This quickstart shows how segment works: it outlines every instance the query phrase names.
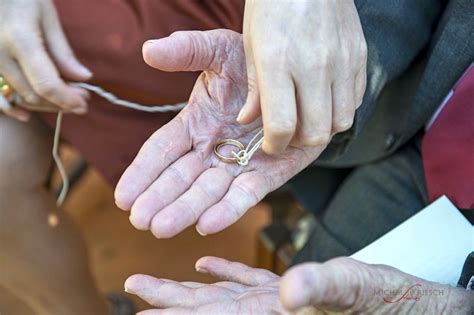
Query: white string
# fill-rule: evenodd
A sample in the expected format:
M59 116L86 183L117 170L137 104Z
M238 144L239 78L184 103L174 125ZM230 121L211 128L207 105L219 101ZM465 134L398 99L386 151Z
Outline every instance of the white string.
M140 111L153 113L164 112L178 111L185 107L186 103L179 103L175 105L169 105L147 106L132 102L120 99L112 93L106 91L100 87L84 83L73 83L72 85L86 89L98 95L107 100L112 104ZM59 144L63 113L60 111L57 116L56 124L53 142L53 147L52 151L53 159L59 171L62 181L62 187L56 203L59 208L62 205L67 195L69 188L69 180L66 171L59 154Z
M62 205L66 197L67 193L69 189L69 180L64 166L61 160L59 153L59 148L60 132L62 123L63 113L59 112L57 116L56 126L54 136L52 153L53 159L62 179L62 187L56 203L59 208Z
M180 103L173 105L146 106L136 103L120 99L116 96L110 92L106 91L100 87L92 85L85 83L73 83L72 86L80 87L95 93L96 94L107 100L112 104L133 109L135 110L154 113L159 112L163 112L178 111L185 107L186 103Z
M254 154L261 146L263 144L264 138L263 136L257 141L253 147L251 147L253 143L258 137L259 135L263 133L263 129L261 129L250 141L245 149L238 152L239 153L233 152L232 153L236 159L238 164L242 166L246 166L247 165Z

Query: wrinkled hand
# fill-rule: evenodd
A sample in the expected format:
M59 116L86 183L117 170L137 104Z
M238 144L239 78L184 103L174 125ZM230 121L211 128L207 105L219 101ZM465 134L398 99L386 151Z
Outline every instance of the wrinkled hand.
M261 315L270 313L277 314L285 313L279 302L278 295L278 288L280 277L264 269L254 269L240 263L232 262L216 257L204 257L196 262L196 271L209 274L223 281L211 284L191 282L177 282L166 279L157 279L153 277L144 275L134 275L127 279L124 285L126 292L137 295L153 306L163 310L151 310L140 313L140 315L167 314L207 314L257 314Z
M247 84L243 46L240 34L225 29L205 32L178 32L166 38L144 44L144 57L147 63L156 68L167 71L204 71L197 81L187 106L169 123L154 133L144 145L117 185L115 196L117 205L124 210L131 210L130 220L135 227L142 230L150 229L157 238L171 237L197 222L197 230L203 235L218 232L235 222L251 207L258 203L267 194L280 186L317 158L325 147L319 147L300 149L291 147L277 157L257 152L246 167L221 162L214 156L213 147L220 140L230 138L239 140L245 145L261 128L260 120L244 126L237 123L235 119L247 95Z
M20 102L14 107L9 108L4 99L0 100L0 111L21 121L27 121L30 115L28 110L39 111L55 111L62 110L79 114L86 113L88 92L82 89L70 86L64 82L61 76L76 81L83 81L91 78L91 72L80 63L74 56L61 27L53 2L49 0L1 0L0 5L0 75L4 76L21 97Z
M280 153L290 144L297 146L318 146L328 144L333 134L347 130L352 126L356 108L362 103L366 82L367 47L357 11L353 0L329 1L323 0L281 1L247 0L245 6L244 27L243 34L247 66L249 91L246 103L239 116L239 122L248 123L262 115L265 137L263 150L268 153Z
M188 282L176 282L171 280L159 279L144 275L134 275L127 279L124 286L127 292L137 295L159 310L144 311L139 315L176 314L316 314L335 312L341 312L349 314L422 314L468 314L474 310L474 293L461 289L433 283L417 278L385 265L370 265L348 258L337 258L322 264L316 263L305 263L294 267L287 271L282 278L266 270L251 268L242 264L215 257L203 257L196 264L197 271L215 276L224 281L211 284ZM397 293L384 295L383 290ZM430 296L427 292L435 292Z

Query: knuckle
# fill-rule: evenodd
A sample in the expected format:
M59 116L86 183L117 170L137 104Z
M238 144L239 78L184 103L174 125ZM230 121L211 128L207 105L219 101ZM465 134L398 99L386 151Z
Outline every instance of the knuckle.
M18 37L21 38L25 37L24 36L21 31L19 27L16 25L13 25L9 26L9 32L3 31L0 33L0 37L4 43L9 44L14 43L18 41Z
M1 37L3 42L10 48L21 47L25 45L26 43L30 42L29 39L30 33L25 31L24 26L18 23L13 23L9 26L8 31L2 32L2 33Z
M302 52L297 49L296 53L294 50L294 46L289 38L278 38L274 39L266 45L261 46L255 49L255 58L258 64L257 68L265 69L270 72L274 71L276 69L283 69L291 66L295 64L295 60L292 58L288 58L288 56L295 55L301 55ZM254 47L259 44L254 43Z
M23 96L22 96L26 103L31 104L29 105L34 105L36 106L41 104L41 98L37 95L33 93L28 93Z
M358 265L359 263L351 258L347 257L337 257L329 260L325 263L337 269L338 269L342 267L353 266ZM346 268L341 268L344 269L348 269Z
M321 47L323 48L319 48L315 57L313 60L313 67L317 69L325 69L329 67L330 63L331 56L331 52L329 48L325 47Z
M264 49L263 50L258 59L258 64L261 69L272 70L273 70L277 67L282 67L285 65L285 61L279 58L284 55L281 50L277 50L279 49L272 47L268 47Z
M294 122L287 120L286 121L282 121L278 122L274 121L268 123L266 127L267 134L273 137L281 138L282 137L287 137L293 135L296 126Z
M59 91L59 89L58 84L52 81L44 81L42 82L38 82L35 86L35 91L42 97L48 99L54 97Z
M348 49L344 48L342 49L340 49L339 56L340 61L343 65L347 65L350 64L351 58L351 53Z
M344 37L340 39L332 46L333 48L333 52L335 53L335 57L340 59L349 57L356 52L354 48L356 47L355 44L355 40L351 38L348 38Z
M356 91L357 99L355 105L355 106L356 111L362 104L364 100L364 96L366 88L366 81L365 77L362 81L362 84L361 82L360 87L358 87Z
M311 147L327 145L330 141L330 134L325 132L321 133L304 136L302 138L302 144L305 146L311 146Z
M341 119L335 122L333 128L335 132L342 132L347 130L351 128L353 124L353 119L347 118L343 118L345 119Z
M360 55L363 60L366 60L368 55L368 49L367 44L365 40L363 40L360 46Z

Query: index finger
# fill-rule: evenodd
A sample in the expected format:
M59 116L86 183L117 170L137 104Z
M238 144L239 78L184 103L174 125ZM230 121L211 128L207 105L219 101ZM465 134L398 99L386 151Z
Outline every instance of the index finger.
M266 269L253 268L241 263L229 261L222 258L210 256L206 256L199 259L196 263L196 270L200 272L207 273L217 278L250 286L257 286L264 285L279 278L279 277Z
M153 306L162 308L181 307L195 307L200 305L212 303L225 300L231 300L236 293L229 289L222 287L209 284L204 284L199 287L192 288L177 282L165 281L150 276L137 274L132 276L127 279L124 286L127 292L137 295L144 300Z
M67 85L60 77L57 69L47 52L41 40L40 34L33 30L20 30L23 34L19 35L12 48L13 54L17 60L31 85L37 94L48 101L58 106L63 109L79 113L84 113L87 106L86 101L72 88ZM34 34L26 39L24 34Z

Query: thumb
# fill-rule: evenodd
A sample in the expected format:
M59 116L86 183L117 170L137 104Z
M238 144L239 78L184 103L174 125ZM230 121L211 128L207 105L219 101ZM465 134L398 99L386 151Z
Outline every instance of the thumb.
M225 45L225 42L219 40L219 30L215 31L182 31L176 32L167 37L160 39L147 41L143 46L143 56L146 63L152 67L165 71L171 72L182 71L193 71L210 70L219 71L220 65L216 58L220 42Z
M359 292L364 292L365 288L363 278L359 269L361 269L360 263L349 258L337 258L323 264L315 263L308 263L302 264L290 269L282 278L280 286L280 299L284 307L289 310L293 311L306 306L313 306L319 309L326 309L334 311L344 311L352 309L356 305L361 304Z

